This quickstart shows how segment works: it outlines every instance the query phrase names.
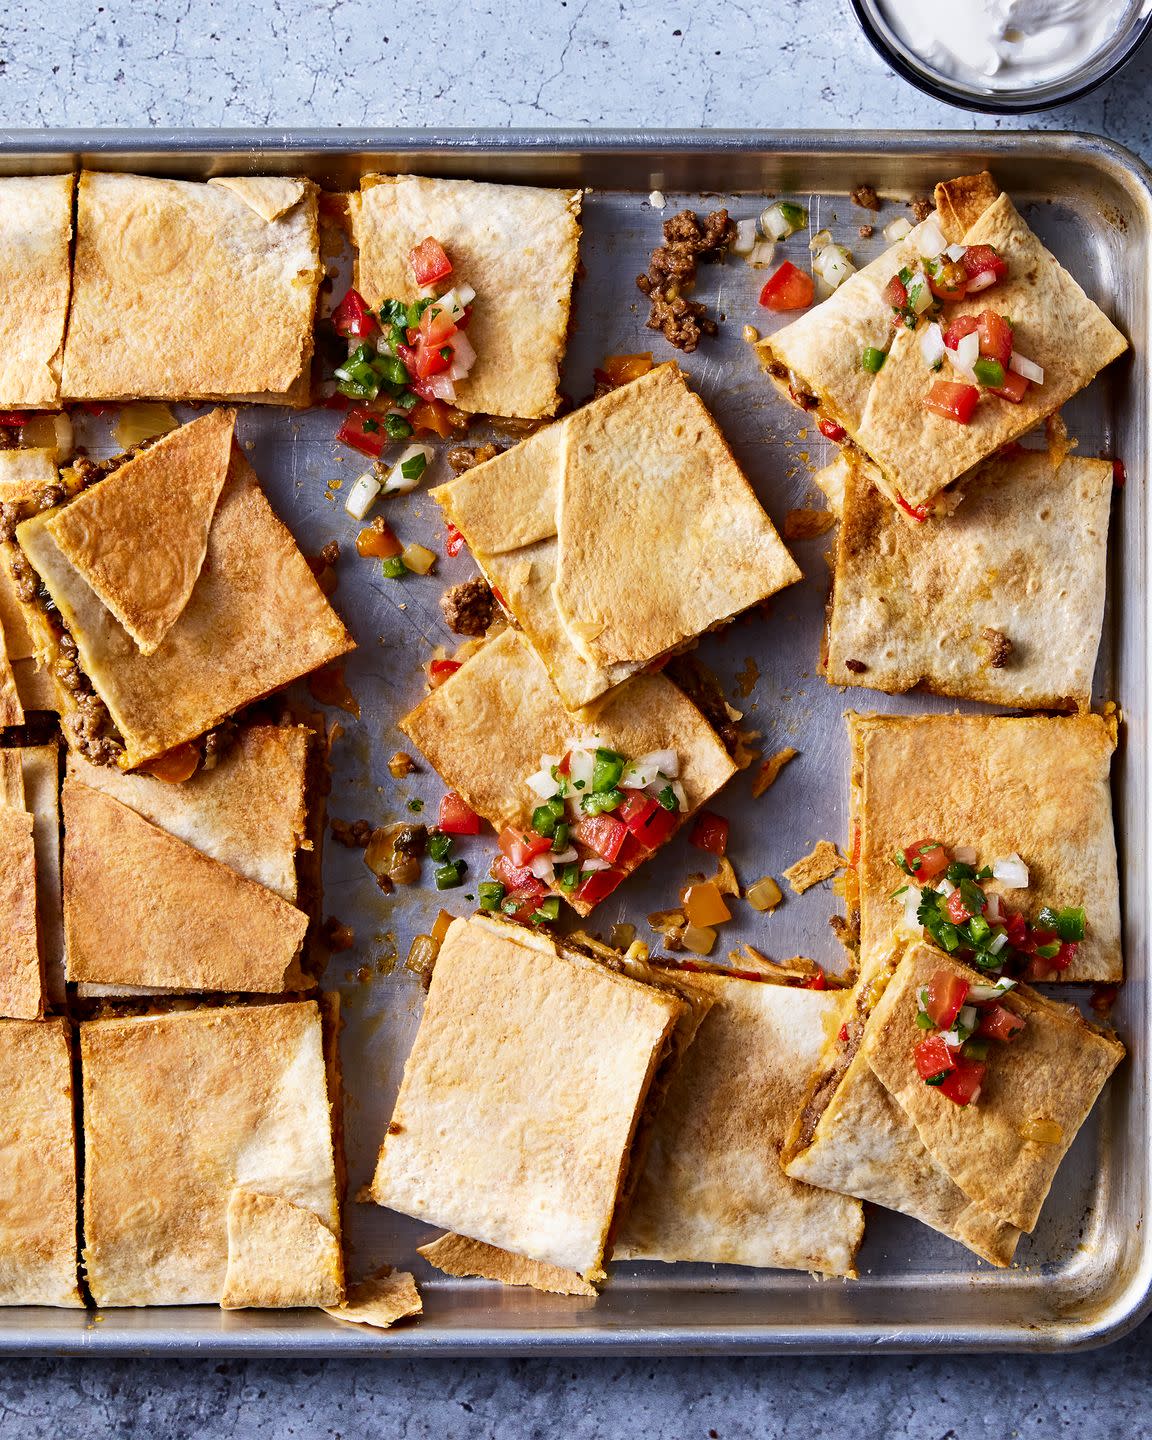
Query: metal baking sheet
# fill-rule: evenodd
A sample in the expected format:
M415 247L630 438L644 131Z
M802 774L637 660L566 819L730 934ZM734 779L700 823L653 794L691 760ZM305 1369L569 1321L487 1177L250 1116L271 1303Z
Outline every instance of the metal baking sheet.
M415 1269L426 1299L422 1323L384 1333L343 1326L316 1311L222 1313L214 1308L111 1310L90 1316L50 1310L0 1310L0 1353L388 1354L750 1352L936 1348L1041 1350L1103 1343L1135 1324L1148 1309L1152 1247L1143 1219L1150 1195L1148 893L1148 425L1152 190L1135 157L1098 138L1051 134L447 132L340 131L324 132L0 132L0 172L24 173L83 165L193 178L223 173L308 173L330 188L353 187L362 172L389 169L590 187L584 210L584 262L563 386L577 400L591 391L593 366L606 354L652 348L659 360L673 353L644 323L645 306L634 285L665 216L685 204L755 216L770 193L794 196L865 259L881 248L880 227L940 178L989 166L1042 237L1132 339L1134 349L1066 410L1082 454L1122 455L1130 481L1114 503L1109 602L1096 694L1121 702L1126 726L1114 773L1129 980L1113 1013L1130 1054L1065 1161L1037 1227L1008 1271L996 1271L916 1222L870 1207L856 1283L716 1266L618 1265L598 1302L439 1276L414 1255L430 1228L351 1198L367 1182L422 1005L422 989L402 963L412 935L428 928L441 903L463 914L466 891L379 894L358 853L328 846L325 910L355 927L357 948L332 960L326 983L341 990L350 1197L346 1215L349 1269L353 1276L386 1261ZM421 665L448 636L436 605L443 586L472 573L467 555L439 562L433 576L392 583L351 550L355 527L340 503L361 466L333 440L335 414L247 408L238 431L274 503L310 554L334 536L346 547L335 601L360 643L346 670L361 718L333 712L346 731L334 749L333 815L382 823L406 817L417 796L432 814L443 787L429 770L396 783L385 763L405 743L394 722L423 692ZM847 798L846 708L907 712L951 708L951 702L831 689L815 673L826 589L825 538L793 545L805 577L760 615L704 640L699 652L763 736L765 754L789 743L801 752L766 797L751 801L747 773L736 778L715 806L733 819L731 856L744 881L779 872L822 838L844 840ZM740 331L771 318L755 304L762 276L737 259L701 271L699 291L725 317L720 337L681 361L720 422L777 525L791 507L821 502L810 479L831 448L762 378ZM764 918L741 906L717 950L746 939L774 957L806 954L836 969L842 963L826 920L840 902L822 886ZM646 935L645 914L668 905L700 857L680 839L595 912L596 929L629 919ZM421 492L386 503L400 535L443 548L437 508ZM863 180L889 198L871 242L855 234L865 216L846 197ZM473 887L493 850L491 836L464 844ZM90 444L108 446L96 421L86 421ZM655 188L668 199L662 215L648 201ZM804 236L782 251L804 253Z

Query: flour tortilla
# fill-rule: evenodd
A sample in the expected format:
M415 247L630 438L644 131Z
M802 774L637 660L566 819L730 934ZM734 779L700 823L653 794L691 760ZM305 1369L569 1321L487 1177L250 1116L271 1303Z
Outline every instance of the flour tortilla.
M0 180L0 409L51 409L59 404L61 360L71 284L70 249L74 176L69 174L21 177L9 176Z
M965 502L947 523L911 527L875 488L862 468L844 459L843 519L838 539L825 675L829 682L900 693L921 686L935 693L1025 709L1088 709L1103 620L1108 526L1113 487L1111 462L1069 457L1055 470L1044 451L988 461L965 482ZM991 664L995 634L1011 643L1006 665Z
M315 1212L288 1199L237 1187L229 1198L227 1214L228 1261L220 1304L223 1309L252 1308L285 1308L338 1305L344 1298L343 1258L339 1238Z
M59 471L53 450L40 448L0 450L0 501L15 502L33 499L41 494L46 486L59 484ZM3 645L9 661L14 662L32 657L35 651L25 616L24 608L18 598L8 564L0 562L0 629L3 635Z
M456 383L456 404L464 411L533 419L554 414L559 403L559 369L567 337L571 295L578 258L580 191L417 177L370 175L363 178L359 195L351 197L353 237L357 250L355 286L374 309L387 297L412 302L421 296L409 259L411 250L430 235L443 245L454 269L442 287L468 282L477 292L467 333L477 357L469 377Z
M667 1042L685 1008L673 995L615 972L543 935L485 916L453 921L439 952L421 1023L377 1164L371 1195L377 1203L514 1254L576 1272L590 1283L598 1282L639 1116Z
M902 900L890 897L902 878L891 858L903 847L930 836L949 847L974 847L982 866L1017 853L1029 869L1029 889L1004 891L998 881L987 882L990 890L1003 892L1008 905L1033 920L1042 907L1083 906L1087 917L1086 936L1069 968L1050 977L1071 982L1117 982L1123 977L1118 878L1108 773L1115 740L1113 729L1101 716L1039 717L993 717L972 715L860 716L847 716L853 757L851 818L859 828L859 864L861 964L883 951L903 914Z
M863 1234L862 1207L855 1201L793 1180L780 1169L779 1152L829 1027L836 1028L843 997L835 991L821 992L717 973L677 974L678 983L702 990L715 1000L674 1077L656 1123L646 1163L613 1257L791 1268L836 1275L855 1275L854 1257Z
M596 1287L580 1277L575 1271L533 1260L466 1237L449 1233L425 1245L417 1247L417 1253L443 1273L456 1277L473 1277L494 1280L506 1285L517 1286L525 1285L549 1293L594 1297L598 1294Z
M73 294L63 360L62 391L66 399L245 399L269 403L306 403L317 293L322 274L319 245L317 188L309 181L251 177L233 186L87 171L79 178ZM286 211L280 209L286 183L300 187L300 198Z

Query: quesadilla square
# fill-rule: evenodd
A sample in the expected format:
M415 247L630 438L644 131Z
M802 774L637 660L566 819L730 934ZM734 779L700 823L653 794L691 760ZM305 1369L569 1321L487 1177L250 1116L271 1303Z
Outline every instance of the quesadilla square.
M1047 1000L1024 984L1003 988L924 943L912 942L873 963L859 983L848 1021L826 1048L784 1150L787 1174L903 1211L963 1243L991 1264L1008 1265L1021 1233L1033 1230L1060 1164L1125 1050L1114 1036L1085 1021L1074 1007Z
M71 285L71 255L73 175L5 177L0 182L0 409L52 408L59 405L61 362Z
M78 1286L77 1225L77 1163L73 1114L72 1058L69 1022L63 1019L30 1020L0 1019L0 1086L6 1099L0 1124L0 1149L5 1159L0 1171L0 1305L84 1306Z
M344 1295L339 1200L324 1023L317 1002L306 1001L93 1020L80 1025L85 1161L84 1198L84 1260L92 1298L101 1307L221 1303L229 1308L337 1305Z
M971 715L861 716L847 716L852 754L851 799L862 968L885 950L894 928L921 938L922 933L988 972L1080 982L1116 982L1122 978L1119 889L1109 778L1115 731L1106 719L1092 714L1064 717L988 717Z
M322 270L319 248L318 191L310 180L248 177L203 183L86 171L79 179L72 295L60 383L67 400L228 399L307 404L315 306Z
M59 853L58 746L52 743L42 746L0 748L0 1016L33 1019L42 1016L47 1006L64 1001Z
M33 658L34 648L14 578L6 565L0 565L0 638L4 652L0 659L0 726L23 725L26 709L41 708L28 702L34 699L27 682L26 667L20 664ZM39 497L47 486L57 484L59 474L53 451L45 449L0 449L0 506L20 506Z
M844 442L876 466L878 488L912 520L954 508L955 498L943 494L959 477L1056 411L1128 347L1124 337L1036 237L1005 194L986 173L936 186L937 212L848 280L828 299L759 344L760 357L777 386L800 405L844 432Z
M76 468L76 491L54 506L60 490L42 496L49 509L32 502L4 548L40 662L54 677L63 727L71 746L95 761L131 769L202 736L236 711L352 649L354 644L325 597L290 533L275 516L248 463L230 438L233 415L227 411L203 417L118 462Z
M399 723L452 790L500 834L501 854L492 870L503 890L499 903L531 914L550 891L584 915L673 834L678 827L725 784L737 768L717 733L690 698L663 674L640 674L582 712L568 713L537 655L520 633L508 628L487 642Z
M688 1008L672 991L632 979L550 937L485 916L454 920L440 949L419 1030L407 1062L396 1106L381 1149L371 1192L375 1202L493 1247L600 1281L640 1119L663 1056Z
M572 291L578 259L580 191L405 176L368 175L349 205L356 251L355 286L373 311L389 300L411 304L427 293L414 271L411 253L430 237L442 247L452 268L445 283L472 289L467 336L476 357L466 377L454 381L454 403L463 411L533 419L554 414L559 403L559 372L567 338Z
M656 1121L646 1162L614 1253L615 1258L700 1262L799 1269L825 1274L855 1276L854 1257L863 1235L863 1213L858 1201L793 1180L780 1170L779 1153L829 1029L838 1026L843 992L810 990L703 968L696 973L676 972L678 984L701 990L716 1002L704 1018L671 1083Z
M865 469L848 460L823 670L829 682L900 693L919 686L939 694L1028 709L1088 709L1104 614L1108 525L1113 484L1111 462L1068 457L1055 469L1044 452L1024 452L984 463L965 483L965 502L945 525L909 526L875 488Z
M145 989L274 993L305 988L312 983L299 962L311 918L296 900L317 906L316 895L298 896L298 852L312 846L307 793L313 732L302 726L254 726L241 731L216 764L179 783L91 764L72 754L65 788L64 911L68 977L85 996Z

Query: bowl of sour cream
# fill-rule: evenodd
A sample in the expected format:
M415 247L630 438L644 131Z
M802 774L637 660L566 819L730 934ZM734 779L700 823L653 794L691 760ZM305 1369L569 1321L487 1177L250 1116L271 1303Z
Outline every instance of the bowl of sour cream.
M1152 0L942 0L852 0L852 5L872 45L887 62L914 85L937 98L970 109L999 113L1037 110L1063 104L1089 92L1123 66L1152 29Z

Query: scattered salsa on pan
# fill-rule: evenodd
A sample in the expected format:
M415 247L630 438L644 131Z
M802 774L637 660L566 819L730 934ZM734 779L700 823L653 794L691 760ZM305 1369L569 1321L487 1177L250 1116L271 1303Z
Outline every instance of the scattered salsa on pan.
M1010 1043L1027 1026L1024 1018L999 1001L1016 985L1016 981L1003 976L992 984L972 983L950 969L939 969L917 992L916 1026L926 1034L914 1046L914 1059L921 1079L957 1105L965 1106L978 1100L986 1075L993 1042Z
M937 839L925 839L908 846L894 856L894 863L909 879L890 894L905 905L907 928L921 930L944 951L985 974L998 976L1007 971L1029 980L1043 979L1069 968L1085 935L1086 917L1082 907L1042 908L1033 922L1009 907L998 892L986 887L992 879L1013 891L1029 887L1028 868L1016 854L977 869L975 851L958 847L950 853Z

